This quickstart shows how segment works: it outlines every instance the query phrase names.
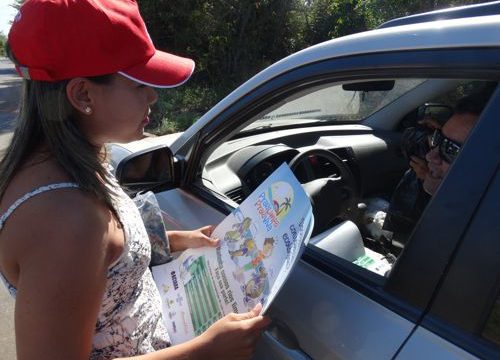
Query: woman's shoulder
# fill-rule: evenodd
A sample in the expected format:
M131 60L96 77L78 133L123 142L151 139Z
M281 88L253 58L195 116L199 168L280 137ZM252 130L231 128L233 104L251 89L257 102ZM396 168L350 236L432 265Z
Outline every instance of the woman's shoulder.
M40 164L20 170L12 180L5 192L0 202L0 216L5 213L17 202L17 206L6 220L0 233L0 239L16 248L23 249L36 249L41 246L48 248L64 248L68 251L76 250L80 247L89 245L94 241L98 247L105 238L109 224L113 219L112 213L103 202L91 195L78 189L69 176L52 164ZM80 238L83 233L86 239L82 242Z
M27 194L32 193L45 186L56 184L69 183L73 182L71 178L55 161L48 159L44 161L37 161L37 159L29 159L15 174L11 180L0 200L0 214L4 213L8 207Z

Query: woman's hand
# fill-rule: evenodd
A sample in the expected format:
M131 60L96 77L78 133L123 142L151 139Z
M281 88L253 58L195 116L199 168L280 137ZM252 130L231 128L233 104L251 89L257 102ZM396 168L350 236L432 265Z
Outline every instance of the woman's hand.
M250 311L246 313L238 314L231 313L220 319L209 327L204 333L197 337L188 341L151 353L135 357L125 358L120 358L120 360L168 360L191 359L196 360L201 359L234 360L243 360L250 359L253 355L255 346L263 330L268 326L270 319L266 316L260 316L262 306L259 304Z
M238 314L232 313L227 315L213 324L201 335L197 339L201 344L201 349L205 359L248 359L252 357L255 346L262 332L270 324L270 319L266 316L259 315L263 306L259 302L250 312Z
M166 231L169 239L170 247L171 252L181 251L185 250L189 248L197 248L206 246L215 247L219 245L219 239L215 239L211 238L212 233L215 226L209 225L195 230L185 231Z

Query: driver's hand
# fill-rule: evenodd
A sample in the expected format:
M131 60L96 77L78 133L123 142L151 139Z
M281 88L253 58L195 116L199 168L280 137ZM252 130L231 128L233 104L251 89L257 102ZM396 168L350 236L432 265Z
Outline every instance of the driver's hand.
M429 171L426 160L413 155L412 157L411 155L409 166L415 171L417 178L421 180L425 179L426 176Z
M442 125L436 120L431 118L426 118L418 122L419 124L427 127L433 130L437 129L441 129Z

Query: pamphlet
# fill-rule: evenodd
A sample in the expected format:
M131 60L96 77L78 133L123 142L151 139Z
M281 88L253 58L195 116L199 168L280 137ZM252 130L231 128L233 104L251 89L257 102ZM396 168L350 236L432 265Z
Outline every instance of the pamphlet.
M264 314L283 285L311 236L314 223L310 201L307 195L287 165L283 164L276 170L229 215L215 228L212 237L221 239L218 248L208 248L188 249L171 262L152 267L152 273L162 299L163 317L173 344L177 344L189 340L202 333L213 323L230 312L240 313L249 311L260 301Z

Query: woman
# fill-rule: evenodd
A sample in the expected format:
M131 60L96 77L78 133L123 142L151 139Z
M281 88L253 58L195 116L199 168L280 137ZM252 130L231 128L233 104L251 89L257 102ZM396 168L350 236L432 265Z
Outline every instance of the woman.
M25 80L19 123L10 146L0 164L0 276L16 299L15 319L17 354L19 359L104 359L134 356L141 359L248 358L262 330L270 320L260 315L258 307L248 313L228 315L211 326L205 333L186 343L169 347L169 338L161 319L161 303L149 269L150 245L138 210L120 188L107 167L104 146L106 142L125 142L141 138L148 121L149 108L158 98L152 87L174 87L189 79L194 67L193 61L155 50L135 2L128 0L29 0L24 3L9 32L9 47L18 72ZM218 244L210 236L210 228L169 234L172 250Z

